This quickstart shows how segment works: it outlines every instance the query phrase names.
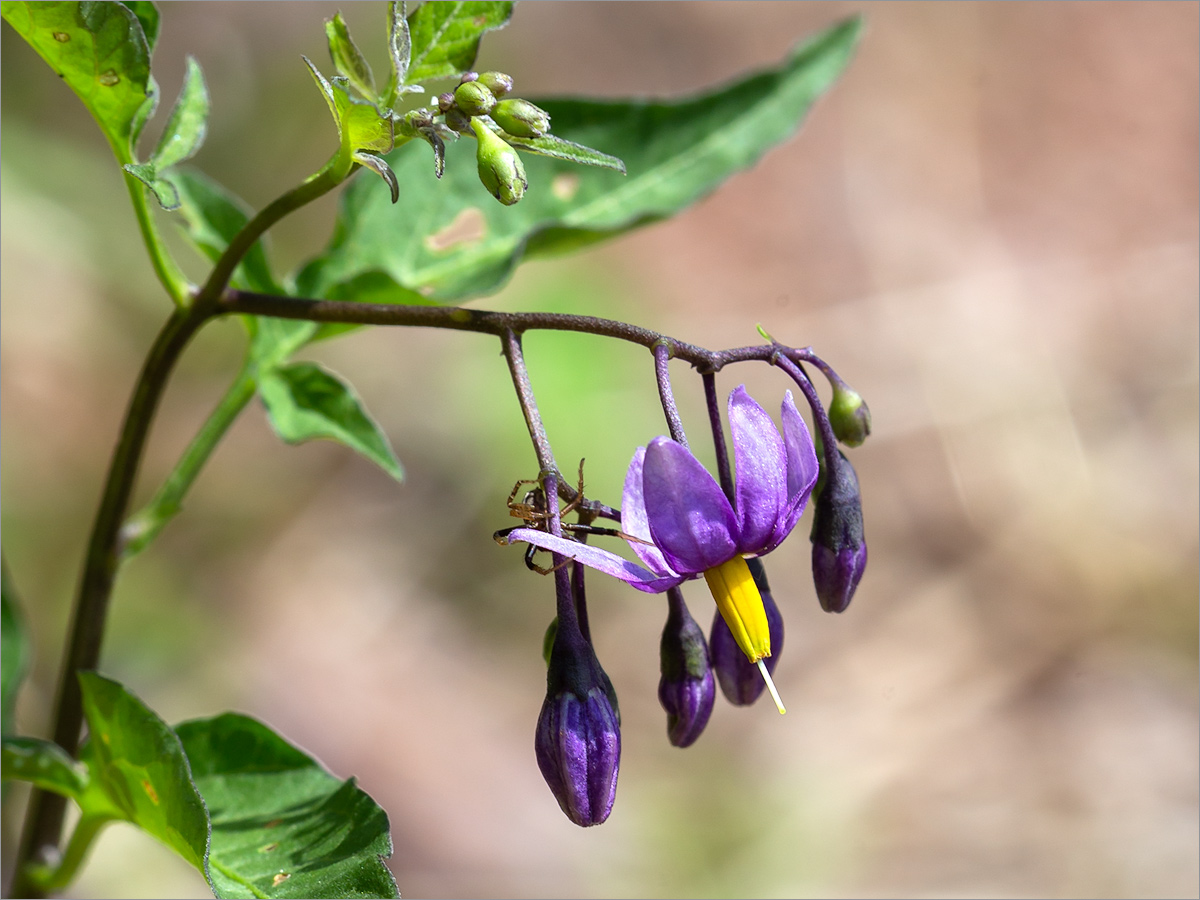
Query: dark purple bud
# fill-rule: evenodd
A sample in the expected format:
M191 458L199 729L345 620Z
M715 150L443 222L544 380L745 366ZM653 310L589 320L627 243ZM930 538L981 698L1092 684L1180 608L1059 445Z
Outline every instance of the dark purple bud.
M453 92L444 92L437 97L438 109L444 113L454 107L455 103L455 96Z
M838 451L838 459L831 472L826 473L825 483L816 499L813 527L811 537L813 546L812 559L814 583L821 606L827 612L842 612L848 607L865 569L867 558L860 493L856 473L849 461Z
M710 635L710 658L719 684L728 701L739 706L752 705L765 689L765 682L756 664L750 662L736 641L719 610L715 615ZM771 594L762 563L757 559L747 559L747 563L761 595L767 619L772 655L763 660L769 673L773 673L778 663L784 645L784 629L781 613Z
M577 825L589 826L603 823L610 814L615 797L620 755L619 722L609 695L612 688L589 643L583 639L576 622L560 622L551 655L547 679L547 694L539 716L535 738L535 752L542 774L565 814Z
M513 79L509 75L502 73L493 71L490 71L479 74L478 81L489 89L495 97L499 98L511 91L513 86Z
M667 730L670 743L682 748L692 745L703 731L711 715L715 696L715 683L708 656L708 648L702 630L690 615L678 587L668 590L669 614L662 635L660 647L661 677L658 692L660 702L667 714Z

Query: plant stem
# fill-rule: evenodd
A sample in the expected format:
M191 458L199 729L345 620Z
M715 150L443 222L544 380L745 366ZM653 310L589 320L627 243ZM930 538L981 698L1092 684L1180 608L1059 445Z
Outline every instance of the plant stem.
M547 497L557 497L557 468L552 449L542 422L523 357L520 334L509 329L501 337L504 353L539 464L543 477L553 474L554 492L547 491ZM558 522L557 503L550 503L554 522Z
M56 867L46 868L34 867L30 880L35 883L40 891L47 893L57 892L68 885L74 879L92 844L102 828L114 820L106 816L93 816L83 816L76 825L69 840L62 859Z
M724 435L719 402L715 382L715 373L705 372L702 377L714 444L717 471L720 484L731 504L735 502L734 486L727 446Z
M254 395L256 386L249 362L247 362L186 449L176 466L148 504L126 520L121 530L120 540L122 561L130 559L146 547L181 509L183 499L225 433Z
M186 308L191 289L190 283L166 248L155 224L145 185L130 173L122 171L142 237L156 275L166 291L178 308Z
M655 365L656 380L661 402L672 439L684 447L688 448L688 443L674 398L669 375L669 361L672 355L670 343L664 340L655 343L652 349Z
M101 502L94 522L70 629L70 639L60 670L53 740L70 755L76 757L83 718L81 692L76 672L97 668L113 581L119 562L119 535L142 456L143 447L168 377L186 344L211 314L196 306L175 311L159 333L142 368L122 426L122 430L109 467ZM17 876L13 890L15 896L35 896L36 887L22 876L27 863L45 863L57 851L65 805L64 797L36 789L31 796L22 843L17 860Z
M828 478L832 478L841 462L836 439L827 415L821 403L815 387L799 364L781 353L778 358L772 360L773 364L781 368L790 375L804 394L812 412L813 418L820 432L825 454Z

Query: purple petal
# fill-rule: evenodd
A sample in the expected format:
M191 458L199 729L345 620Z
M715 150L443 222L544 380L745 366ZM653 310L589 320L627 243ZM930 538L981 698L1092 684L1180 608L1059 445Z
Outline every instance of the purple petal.
M501 542L509 544L520 540L580 562L590 567L624 581L639 590L649 593L660 593L687 580L681 576L659 576L609 551L566 538L554 536L536 529L518 528L508 534Z
M781 408L784 439L787 457L787 485L788 499L784 514L772 539L772 546L777 546L791 531L802 514L819 475L819 466L813 442L806 424L796 408L791 392L787 391Z
M738 548L741 553L759 553L768 547L788 504L787 481L788 468L784 442L770 417L746 392L744 386L739 386L729 396L728 413L735 454L736 486L736 512L739 528Z
M667 438L661 437L651 442L644 455L643 492L652 538L673 570L681 574L697 574L731 559L737 552L737 523L731 505L714 479L685 447Z
M645 448L640 446L635 453L628 470L624 486L621 513L621 528L625 533L646 541L652 541L643 494L643 471ZM658 575L667 576L675 574L657 547L652 543L641 544L630 540L629 545L650 570Z

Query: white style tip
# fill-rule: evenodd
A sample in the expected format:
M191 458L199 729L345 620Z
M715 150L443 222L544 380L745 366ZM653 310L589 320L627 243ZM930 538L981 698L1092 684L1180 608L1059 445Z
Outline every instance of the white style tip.
M778 710L781 715L787 713L779 694L763 659L760 658L756 663L762 676Z

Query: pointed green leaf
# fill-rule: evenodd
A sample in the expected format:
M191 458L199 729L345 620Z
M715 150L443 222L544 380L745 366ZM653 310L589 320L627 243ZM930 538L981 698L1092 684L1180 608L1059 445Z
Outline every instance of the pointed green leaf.
M218 897L399 897L394 880L381 860L392 853L386 813L350 779L343 782L326 772L319 763L255 720L241 715L225 714L213 718L182 723L176 729L191 764L193 776L212 814L210 865L214 889Z
M391 107L398 96L411 92L424 92L421 86L405 86L411 58L411 36L407 20L406 3L389 0L388 7L389 30L388 43L391 66L391 72L387 94L383 101L383 105Z
M4 780L17 780L30 782L37 787L71 798L78 798L86 789L88 780L86 768L73 760L60 746L51 742L34 738L5 736L2 745L2 771Z
M609 169L626 175L625 163L618 158L584 146L548 134L536 138L516 136L501 132L504 140L510 144L540 155L586 165Z
M399 198L399 186L395 176L385 160L379 156L363 151L356 151L352 157L357 163L373 171L381 177L389 187L392 202L396 203Z
M180 207L180 200L178 192L172 181L159 175L156 167L152 162L143 164L125 164L123 168L139 180L151 191L162 208L168 211L174 211Z
M0 645L0 696L2 700L2 713L0 717L0 733L6 736L15 732L16 699L21 685L27 673L31 659L30 645L24 619L6 561L0 561Z
M339 11L333 18L326 20L325 27L331 58L339 73L347 78L364 97L373 100L377 98L373 74L368 63L351 37L344 19Z
M0 13L82 100L108 138L120 163L133 162L133 144L158 91L150 74L150 47L143 21L157 29L157 17L141 5L135 11L117 2L27 2L7 0L0 5Z
M860 31L856 18L828 29L800 47L782 66L688 100L673 102L627 101L536 101L550 116L560 137L624 159L629 175L580 167L560 159L524 158L529 187L520 203L507 209L489 201L477 179L473 144L448 146L446 174L439 184L428 171L423 155L401 147L387 158L404 189L405 202L392 207L387 192L371 180L358 179L345 191L332 243L296 279L305 294L318 297L367 270L384 272L399 285L440 301L457 301L497 290L524 256L570 250L673 215L757 161L767 149L791 136L815 100L832 85L850 59ZM466 217L477 223L465 233L458 226Z
M149 0L124 0L123 4L135 14L142 26L149 50L153 52L160 29L160 20L159 13L154 3Z
M210 108L210 100L200 66L193 57L188 56L185 78L179 97L171 113L151 161L159 172L191 158L199 149L204 141Z
M209 824L206 807L192 780L188 762L177 735L151 709L117 683L92 672L79 673L89 734L79 756L89 771L90 783L78 800L85 817L122 819L136 825L174 850L207 876Z
M204 256L215 262L220 256L233 238L250 219L250 209L244 202L218 183L197 170L182 168L172 174L173 183L179 191L182 217L186 227L186 234ZM232 281L233 286L264 293L284 293L271 273L264 248L264 239L259 239L245 256L235 271Z
M313 363L300 363L276 369L261 372L258 379L259 392L274 430L287 443L297 443L320 438L332 439L348 446L378 465L398 481L403 477L402 470L387 439L377 424L366 412L351 388L336 376Z
M509 2L429 2L422 4L408 19L411 38L411 59L406 79L407 83L419 83L434 79L455 77L469 70L474 63L482 35L488 31L504 27L511 17L513 4Z

